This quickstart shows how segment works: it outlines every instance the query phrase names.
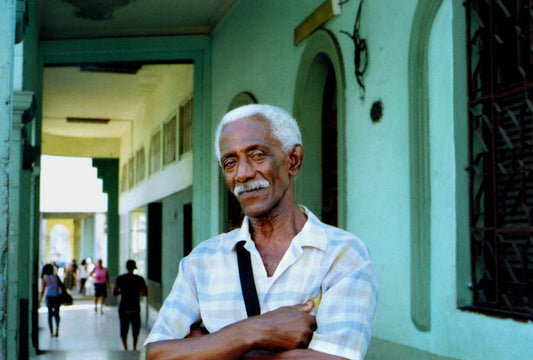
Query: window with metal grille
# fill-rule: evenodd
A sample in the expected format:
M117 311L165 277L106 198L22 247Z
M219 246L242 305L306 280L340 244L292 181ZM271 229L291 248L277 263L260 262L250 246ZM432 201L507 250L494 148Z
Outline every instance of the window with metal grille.
M473 307L480 311L518 318L533 318L533 81L533 0L470 0L466 2L467 17L469 92L469 139L470 219Z

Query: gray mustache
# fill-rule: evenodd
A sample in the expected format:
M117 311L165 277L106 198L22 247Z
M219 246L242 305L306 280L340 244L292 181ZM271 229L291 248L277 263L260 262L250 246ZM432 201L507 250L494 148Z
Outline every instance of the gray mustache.
M241 194L246 191L250 191L255 190L266 188L270 185L268 181L262 179L260 180L254 180L241 184L236 185L233 192L237 197Z

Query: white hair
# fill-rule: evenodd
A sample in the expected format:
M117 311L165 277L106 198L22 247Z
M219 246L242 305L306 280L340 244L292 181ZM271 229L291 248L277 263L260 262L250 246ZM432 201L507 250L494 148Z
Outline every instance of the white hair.
M300 131L296 120L287 111L275 106L263 104L249 104L237 108L227 113L221 120L216 131L215 140L215 152L219 162L221 158L220 147L220 136L223 129L227 124L233 121L248 117L259 116L265 119L270 125L272 136L281 143L283 153L287 154L290 151L297 145L303 145Z

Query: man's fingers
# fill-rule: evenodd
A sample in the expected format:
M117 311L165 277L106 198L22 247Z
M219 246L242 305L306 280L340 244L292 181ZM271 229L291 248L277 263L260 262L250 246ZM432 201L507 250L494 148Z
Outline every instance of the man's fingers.
M301 305L300 306L299 310L307 313L311 312L314 306L314 304L312 300L308 300L307 302Z

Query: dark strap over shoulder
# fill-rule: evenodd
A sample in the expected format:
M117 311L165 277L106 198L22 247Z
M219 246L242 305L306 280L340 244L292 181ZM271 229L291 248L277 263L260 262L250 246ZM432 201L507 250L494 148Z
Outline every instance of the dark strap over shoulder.
M260 307L252 270L250 254L244 247L245 241L239 241L236 246L238 264L241 286L248 317L258 315L260 314Z

